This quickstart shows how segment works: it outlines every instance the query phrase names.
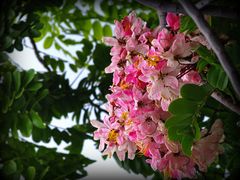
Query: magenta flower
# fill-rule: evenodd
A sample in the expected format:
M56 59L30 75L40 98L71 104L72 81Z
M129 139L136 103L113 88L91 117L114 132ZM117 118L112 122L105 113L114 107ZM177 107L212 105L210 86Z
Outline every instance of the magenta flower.
M180 17L177 15L173 13L167 13L166 19L168 26L174 30L174 31L179 29L180 27Z

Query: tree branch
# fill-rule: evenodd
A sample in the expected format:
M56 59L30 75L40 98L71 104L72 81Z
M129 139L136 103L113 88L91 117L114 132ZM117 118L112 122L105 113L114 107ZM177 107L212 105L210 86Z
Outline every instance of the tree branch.
M240 105L238 104L234 104L232 100L232 99L224 95L218 91L214 91L211 95L211 97L212 97L216 100L222 104L226 107L239 115L240 115Z
M48 71L49 73L51 70L44 62L44 61L40 55L35 42L34 41L32 37L28 37L30 38L30 41L33 47L34 52L38 60Z
M179 0L180 3L183 7L187 13L193 20L195 22L199 29L205 37L208 42L217 56L219 61L224 69L229 78L234 89L239 99L240 97L240 79L238 75L238 73L229 61L230 59L225 51L223 44L220 41L213 32L201 13L189 0Z
M166 12L163 12L159 10L157 10L158 15L159 19L160 30L164 28L164 26L165 28L167 24L166 21Z
M206 6L211 2L214 0L201 0L195 4L196 8L201 9Z
M233 19L240 19L240 10L238 9L229 8L218 6L209 5L205 6L201 5L197 5L199 6L201 10L200 10L202 14L219 17L221 17ZM166 1L159 2L154 0L135 0L138 2L148 7L152 8L156 10L160 10L162 12L169 12L186 14L186 12L179 3L173 3Z
M67 60L63 60L63 59L57 56L50 54L47 53L39 50L38 51L39 54L44 54L42 55L48 56L52 58L61 60L65 63L69 63L70 64ZM34 48L30 46L25 43L23 43L24 47L34 50Z

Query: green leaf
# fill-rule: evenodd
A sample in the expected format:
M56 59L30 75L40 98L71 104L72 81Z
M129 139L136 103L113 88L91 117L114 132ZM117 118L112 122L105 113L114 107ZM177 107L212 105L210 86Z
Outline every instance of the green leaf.
M28 87L29 92L30 91L37 91L43 86L42 83L38 82L36 82L32 84Z
M20 97L24 94L22 93L26 90L23 88L16 94L15 99L21 98Z
M12 44L12 38L9 36L5 36L2 41L2 43L0 47L0 51L2 48L3 50L9 48Z
M14 89L17 93L21 85L21 75L19 71L15 70L13 73L13 77Z
M177 99L173 101L170 105L168 109L169 111L170 112L175 115L180 114L194 114L198 106L198 103L197 102L188 100L181 98L182 99Z
M203 100L208 94L208 93L203 87L193 84L187 84L183 86L180 91L182 97L188 100L192 101L196 101L198 102Z
M34 179L36 174L36 170L35 167L31 166L29 166L27 170L27 173L26 180L33 180Z
M27 114L20 114L19 116L18 127L23 136L29 137L31 135L33 126L31 121Z
M39 101L45 97L49 94L49 90L47 89L43 89L39 94L36 99L36 101Z
M15 48L19 51L22 51L23 50L22 39L23 38L18 38L20 37L16 38L15 42L14 43Z
M23 87L25 87L31 82L35 75L35 71L32 69L29 70L24 72L22 80Z
M19 135L18 137L17 127L17 123L18 119L17 120L17 115L12 113L11 117L10 115L12 121L12 125L11 129L12 135L15 139L18 139Z
M13 160L9 160L11 161L6 162L3 167L3 170L4 174L9 175L10 175L16 172L17 170L17 165L15 161Z
M52 45L54 40L54 38L50 36L46 37L46 38L44 42L44 47L45 49L49 49Z
M33 125L41 129L47 128L46 127L43 122L41 118L37 112L33 111L31 111L30 114L31 119L33 123Z
M38 92L38 93L35 99L34 103L33 103L31 108L32 108L40 101L44 98L49 94L49 90L48 89L44 89L39 91Z
M36 38L41 36L41 35L40 31L39 31L35 29L30 29L29 34L32 38Z
M103 33L102 30L103 32L102 27L99 21L95 21L93 24L93 28L94 38L97 40L101 40L102 38Z
M177 134L176 127L169 127L168 130L168 138L173 141L180 141L182 137Z
M58 61L58 66L61 72L63 72L65 68L64 62L61 60Z
M109 10L111 11L109 12L112 18L115 19L119 18L118 11L119 13L119 8L118 10L117 6L108 6L111 8Z
M84 39L80 42L84 45L83 50L83 51L85 55L89 55L90 54L93 47L93 46L92 42L88 41L90 40Z
M196 119L193 121L193 126L195 130L195 139L198 140L201 138L201 133L199 125Z
M192 121L192 115L186 114L182 114L184 115L172 116L168 119L166 120L165 125L166 128L174 127L178 126L185 127L191 125Z
M5 72L4 81L4 85L6 89L6 92L8 95L9 96L11 92L11 88L13 79L13 76L11 72L7 72L6 74Z
M200 59L197 63L197 67L196 67L198 71L198 72L202 72L204 69L208 64L208 62L202 59Z
M110 47L108 47L102 44L97 44L93 53L93 60L95 67L99 70L104 70L104 69L110 62L111 57L109 51L110 53Z
M87 57L83 52L79 51L76 52L76 53L79 59L82 64L83 66L84 64L84 63L87 59Z
M78 70L76 65L74 64L70 64L69 66L74 72L78 72L76 71Z
M207 74L207 80L212 86L221 90L223 90L227 87L228 83L228 78L225 72L224 71L220 66L221 65L215 65L217 66L212 66L209 70Z
M42 180L44 177L48 172L50 168L48 165L42 172L39 177L39 180Z
M91 30L92 26L91 20L89 19L87 20L82 20L82 22L81 26L82 24L81 28L85 31L87 32Z
M197 50L197 52L201 58L207 62L208 63L214 65L216 61L216 58L213 53L204 46L200 46Z
M185 32L185 31L189 33L192 32L197 29L197 28L194 22L191 17L187 16L181 16L180 21L181 21L180 24L181 24L180 27L180 32Z
M191 136L185 136L182 138L182 142L181 142L183 153L188 156L191 156L191 150L193 142L193 137Z
M111 25L105 25L103 28L103 36L113 37L112 36L112 30L110 26Z

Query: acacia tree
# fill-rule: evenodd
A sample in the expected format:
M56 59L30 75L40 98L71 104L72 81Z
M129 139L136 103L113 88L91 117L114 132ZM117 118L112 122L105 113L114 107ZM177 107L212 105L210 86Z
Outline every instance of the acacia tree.
M232 179L237 176L240 165L240 160L238 156L239 144L239 116L240 112L239 98L240 94L239 67L239 12L237 8L237 2L213 1L148 1L139 0L140 4L135 1L99 1L78 1L74 0L62 1L26 1L16 0L9 2L1 0L0 39L0 65L1 71L0 106L1 110L0 117L1 128L0 135L1 174L7 178L18 179L22 176L28 179L62 179L67 178L74 179L83 177L88 174L83 168L94 162L81 154L84 139L92 139L92 133L94 129L89 123L91 112L99 119L107 112L100 106L106 102L105 95L108 94L112 76L104 73L104 68L110 64L110 49L101 42L103 36L113 36L111 27L115 19L119 20L128 15L131 11L135 10L139 17L145 20L152 29L160 25L160 29L166 26L166 13L171 12L184 14L189 16L181 16L180 31L189 34L193 33L197 28L205 36L211 48L209 49L202 47L197 50L200 60L191 67L197 69L205 83L211 86L210 93L203 97L200 96L201 106L197 108L192 108L191 112L197 120L188 122L183 126L194 129L193 140L187 143L181 141L187 152L191 151L191 146L197 136L197 129L210 128L215 120L219 119L223 120L225 139L223 144L224 152L208 169L207 173L198 174L198 178L220 178L225 177ZM11 53L15 49L19 51L29 47L25 42L26 37L30 39L31 47L34 51L38 60L47 69L44 73L23 70L13 64L7 53ZM154 174L154 178L158 179L163 176L157 171L153 171L150 166L146 164L144 155L133 160L117 161L124 169L147 177ZM186 134L177 124L180 116L184 115L184 109L188 109L191 102L184 104L174 102L172 113L181 112L169 126L175 130L172 134L172 140L180 141ZM63 130L56 127L51 127L52 118L68 117L68 113L73 113L72 119L76 122L75 126ZM77 88L72 88L70 82L64 77L67 67L78 73L76 80L84 69L88 71L88 76L80 80ZM56 149L39 146L38 142L49 142L52 137L58 145L63 141L70 143L67 154L57 152ZM53 56L38 50L38 41L43 41L45 50L51 47L67 55L68 60ZM196 91L200 94L204 91L200 88L185 88L186 95L182 94L182 98L194 98ZM82 45L75 54L69 53L67 47L72 47ZM72 35L81 36L81 41L73 40ZM24 137L32 137L33 142L27 142ZM95 10L98 3L102 12ZM177 132L181 132L182 136L178 138ZM207 117L207 122L203 119Z

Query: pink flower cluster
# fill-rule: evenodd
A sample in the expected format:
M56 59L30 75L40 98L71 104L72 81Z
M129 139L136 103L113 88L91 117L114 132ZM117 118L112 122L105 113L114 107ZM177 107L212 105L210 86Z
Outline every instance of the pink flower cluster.
M111 64L105 70L106 73L113 73L113 83L110 89L112 93L107 95L108 104L107 108L109 115L105 117L103 123L98 121L91 121L92 125L98 129L94 133L94 140L100 140L99 150L103 151L103 155L107 155L111 157L115 152L120 160L124 160L127 153L129 159L134 159L135 154L141 154L147 158L146 162L149 163L154 170L158 170L170 177L180 179L184 177L193 178L196 173L196 165L199 166L200 170L205 171L207 166L214 161L215 157L220 153L219 143L223 134L221 121L217 121L214 126L218 126L218 129L212 129L209 135L199 140L193 148L192 157L185 156L182 152L180 144L169 140L167 130L163 124L169 116L168 107L171 102L180 96L179 91L182 85L188 83L201 84L201 77L195 69L195 64L198 60L198 56L195 50L198 45L206 42L202 36L192 37L178 31L180 26L179 16L172 13L168 13L167 18L168 29L161 29L157 28L153 30L147 28L146 23L136 16L135 13L131 13L120 22L115 20L115 37L105 37L104 42L112 47L110 54L112 55ZM204 156L204 152L210 151L209 156Z

